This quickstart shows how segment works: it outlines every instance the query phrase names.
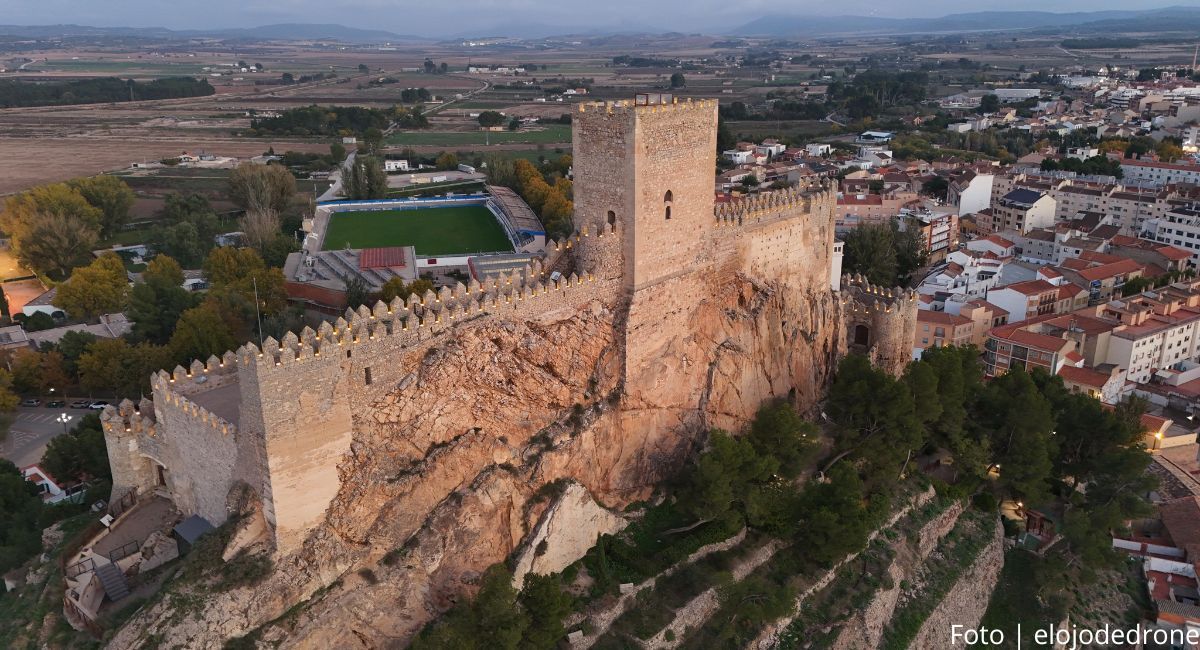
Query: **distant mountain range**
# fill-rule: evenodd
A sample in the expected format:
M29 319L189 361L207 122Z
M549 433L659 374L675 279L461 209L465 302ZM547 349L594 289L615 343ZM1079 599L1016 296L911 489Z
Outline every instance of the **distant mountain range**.
M74 25L48 25L36 26L0 25L0 35L25 38L94 37L131 37L153 39L176 39L209 38L257 40L331 40L354 43L369 43L427 41L432 39L373 29L364 29L334 24L281 23L247 28L174 30L158 27L141 28L123 27L97 27Z
M934 18L894 18L859 16L810 16L787 14L768 14L734 28L711 29L708 33L779 38L868 34L918 34L1021 30L1051 30L1083 33L1200 31L1200 6L1175 6L1153 9L1059 13L1035 11L989 11L953 14ZM649 25L619 24L557 25L526 21L501 21L489 27L438 38L404 35L384 30L358 28L335 24L284 23L245 28L173 30L159 27L96 27L67 24L34 26L0 25L0 37L23 38L99 37L161 39L165 40L199 38L254 40L331 40L350 43L424 42L479 38L485 35L518 39L538 39L554 37L576 37L594 42L605 37L630 37L660 31Z
M1020 30L1052 28L1069 28L1080 31L1171 31L1194 30L1200 23L1200 7L1177 6L1155 9L1059 13L1027 11L992 11L954 14L936 18L894 18L851 16L820 17L777 14L767 15L725 32L730 35L783 37L828 34L883 33L896 34Z

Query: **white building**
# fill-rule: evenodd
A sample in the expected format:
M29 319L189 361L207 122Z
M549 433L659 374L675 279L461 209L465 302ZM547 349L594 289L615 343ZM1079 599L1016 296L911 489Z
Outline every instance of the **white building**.
M1182 164L1135 160L1122 160L1121 165L1125 182L1142 183L1151 183L1159 185L1178 183L1200 184L1200 165L1192 164Z
M995 174L981 174L973 172L969 172L951 182L948 189L947 202L956 205L959 216L973 214L990 207L992 198L993 186Z
M1175 208L1169 211L1161 218L1147 220L1144 224L1144 238L1166 243L1183 249L1192 254L1188 264L1193 267L1200 267L1200 204L1193 204L1188 206Z
M384 160L384 166L385 172L406 172L411 170L408 160Z

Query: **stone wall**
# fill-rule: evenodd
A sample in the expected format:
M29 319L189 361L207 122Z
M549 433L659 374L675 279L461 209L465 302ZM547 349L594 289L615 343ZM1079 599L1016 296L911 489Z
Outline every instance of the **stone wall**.
M833 646L834 650L853 650L859 648L877 647L882 639L884 631L891 620L902 591L902 582L911 579L919 570L925 560L943 538L952 531L964 509L963 502L955 501L943 511L922 526L915 539L916 545L911 547L907 540L900 540L893 545L898 552L886 571L893 586L878 591L865 608L853 614L842 630Z
M984 548L970 567L962 574L948 593L925 621L910 647L915 648L951 648L950 635L952 625L963 625L967 630L976 628L983 617L1004 565L1004 546L1003 529L998 519L992 523L994 527L991 540Z

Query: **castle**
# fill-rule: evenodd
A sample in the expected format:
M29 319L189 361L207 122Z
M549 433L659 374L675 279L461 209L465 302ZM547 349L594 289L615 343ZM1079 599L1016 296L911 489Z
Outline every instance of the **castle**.
M828 184L774 191L718 205L713 194L718 102L647 94L630 101L580 104L573 121L575 234L549 246L555 254L516 273L350 311L335 321L153 376L153 399L106 408L102 419L113 475L113 500L129 493L168 496L180 511L221 525L235 508L231 494L251 493L262 506L256 534L280 557L300 553L318 530L332 530L341 542L399 546L449 494L477 484L482 472L500 465L531 467L538 482L564 475L583 482L597 497L626 502L657 478L656 466L681 459L696 432L707 426L740 426L766 397L790 398L804 408L816 402L838 356L855 348L895 371L910 358L917 304L909 291L871 286L860 277L840 277L840 245L834 240L835 189ZM586 413L585 434L534 451L536 435L573 414Z

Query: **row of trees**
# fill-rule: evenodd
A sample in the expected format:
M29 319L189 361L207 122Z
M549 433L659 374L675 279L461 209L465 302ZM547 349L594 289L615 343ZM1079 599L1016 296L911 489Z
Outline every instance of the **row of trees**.
M99 338L87 333L68 333L56 344L47 344L38 350L21 350L10 357L12 388L25 393L47 393L52 388L64 392L74 385L90 393L135 398L147 393L150 373L235 348L242 341L257 339L257 315L261 312L263 333L278 337L300 325L301 315L287 304L282 271L268 266L253 248L220 247L212 250L202 264L211 289L199 295L182 288L183 272L176 260L161 254L151 260L143 274L143 281L130 290L120 258L110 253L79 269L61 286L55 302L72 314L91 315L124 311L134 323L131 333L121 338Z
M518 193L539 216L547 231L548 236L560 239L570 235L572 231L573 200L572 183L564 174L571 164L571 156L563 156L555 163L547 166L544 174L529 160L521 159L514 160L495 158L488 161L488 180L490 184L508 187Z
M255 118L251 120L251 129L255 135L315 135L336 136L346 134L360 134L371 128L385 130L391 122L391 112L386 110L354 106L320 106L314 105L289 109L275 117Z
M0 81L0 108L35 106L84 104L180 98L214 95L215 90L206 80L189 77L172 77L141 82L130 79L123 80L115 77L56 82L35 82L16 80Z

